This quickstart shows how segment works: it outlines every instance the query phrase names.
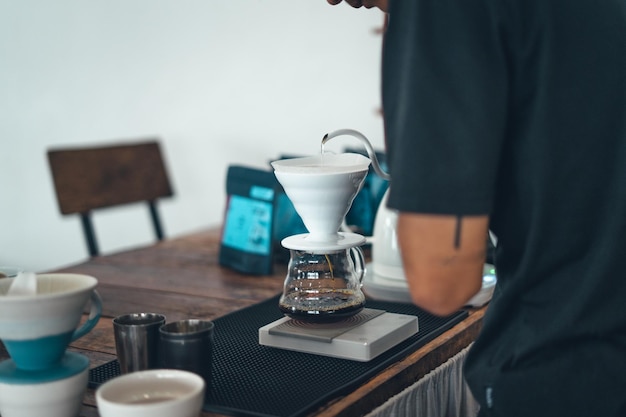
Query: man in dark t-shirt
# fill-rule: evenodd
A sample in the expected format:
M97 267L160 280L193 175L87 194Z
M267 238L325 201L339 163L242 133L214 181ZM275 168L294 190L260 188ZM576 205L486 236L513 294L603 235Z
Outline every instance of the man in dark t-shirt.
M480 334L466 361L466 378L481 407L481 416L626 416L626 272L622 264L626 257L626 0L389 0L389 22L383 47L383 101L388 158L392 178L388 206L399 210L398 235L411 296L419 306L441 315L462 307L480 286L487 229L497 236L496 264L498 283ZM377 5L385 10L388 2L347 0L352 6Z

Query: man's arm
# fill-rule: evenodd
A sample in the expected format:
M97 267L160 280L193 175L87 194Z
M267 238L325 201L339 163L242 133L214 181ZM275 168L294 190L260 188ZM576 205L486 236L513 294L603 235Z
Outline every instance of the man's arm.
M401 212L398 218L397 228L398 240L401 250L405 274L413 302L426 310L438 315L449 315L462 307L481 289L486 250L486 239L488 232L488 216L461 216L420 214Z

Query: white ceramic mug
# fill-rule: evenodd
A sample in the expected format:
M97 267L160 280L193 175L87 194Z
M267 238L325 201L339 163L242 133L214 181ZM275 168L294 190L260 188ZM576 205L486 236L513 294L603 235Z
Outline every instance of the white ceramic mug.
M198 417L204 402L205 383L202 377L194 373L188 371L168 369L151 370L139 371L112 378L96 390L96 400L99 413L101 417Z

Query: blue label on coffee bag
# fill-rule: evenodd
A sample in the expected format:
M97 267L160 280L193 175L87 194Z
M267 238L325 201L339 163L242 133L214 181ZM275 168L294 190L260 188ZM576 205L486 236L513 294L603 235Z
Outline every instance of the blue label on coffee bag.
M257 254L266 255L270 253L271 245L271 225L273 205L270 203L236 195L230 197L223 234L222 241L224 245L250 253Z

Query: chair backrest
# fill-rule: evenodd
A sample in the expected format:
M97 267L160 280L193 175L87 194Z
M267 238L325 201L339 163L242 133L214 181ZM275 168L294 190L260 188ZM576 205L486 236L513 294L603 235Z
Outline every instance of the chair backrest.
M90 216L93 210L139 202L147 202L157 239L162 240L164 235L156 206L156 199L174 196L162 155L158 139L147 139L140 142L94 147L50 149L47 153L60 212L64 215L78 214L81 218L90 256L97 256L99 251Z

